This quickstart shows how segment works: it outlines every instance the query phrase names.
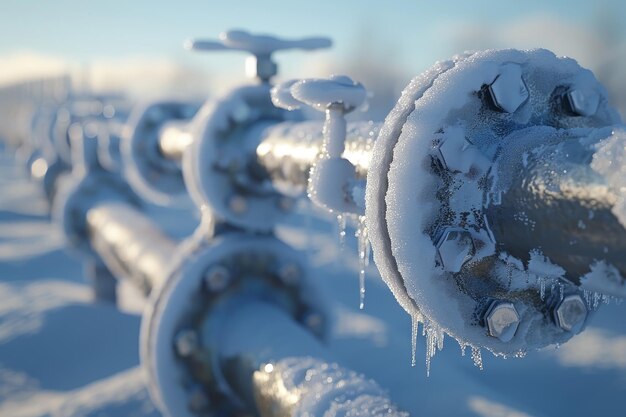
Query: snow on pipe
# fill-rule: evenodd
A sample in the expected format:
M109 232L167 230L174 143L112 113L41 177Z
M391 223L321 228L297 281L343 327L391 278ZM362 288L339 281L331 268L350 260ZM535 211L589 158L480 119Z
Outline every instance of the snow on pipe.
M482 346L500 355L523 355L527 350L565 341L582 329L588 314L603 296L577 286L588 280L587 288L623 297L625 271L619 257L624 245L623 208L623 158L607 163L604 172L589 164L589 157L600 161L600 149L587 142L587 157L577 161L579 169L590 170L613 191L605 199L589 177L564 172L562 185L550 180L551 187L575 183L596 206L590 215L586 201L563 189L560 193L561 207L577 207L559 214L567 224L578 225L574 239L568 237L570 229L558 228L556 238L549 240L525 231L525 241L502 238L508 228L522 230L531 215L546 223L558 211L551 201L542 201L544 210L519 193L529 192L503 187L502 177L512 173L519 184L537 173L532 168L511 170L505 155L518 162L533 161L532 155L553 155L540 147L554 141L590 136L623 146L619 115L609 106L605 89L572 59L558 58L546 50L521 51L507 50L466 54L441 63L412 81L383 125L347 125L347 148L342 157L354 167L352 173L342 169L329 176L341 184L321 184L343 191L334 208L356 203L364 167L367 171L365 213L375 259L383 277L402 306L426 328L430 358L446 333L476 350ZM197 202L211 205L217 213L235 224L252 229L270 228L276 216L252 208L270 206L274 212L279 196L289 195L288 186L302 187L308 179L312 161L317 162L325 140L321 123L278 123L284 115L273 118L255 116L240 124L206 127L192 147L187 175ZM260 109L258 97L268 92L240 89L222 101L215 113L232 114L239 105ZM562 242L577 241L578 249L599 244L602 250L590 249L595 259L570 259L558 265L566 251L555 247ZM241 185L253 178L266 193L258 197ZM293 107L295 82L289 83L285 108ZM241 162L243 149L256 149L250 160ZM603 226L586 220L596 214L608 222ZM238 170L228 168L228 157L237 157ZM502 203L516 206L513 213L498 208ZM608 235L601 232L607 223L615 226ZM543 174L551 176L552 167L546 166ZM580 278L583 265L589 273ZM560 133L551 138L549 129Z
M214 320L220 318L223 331L217 355L225 377L229 384L238 394L239 400L250 410L263 417L288 416L338 416L349 411L352 416L405 416L409 414L400 412L387 395L375 382L338 364L329 351L315 338L278 308L262 301L239 303L232 301Z

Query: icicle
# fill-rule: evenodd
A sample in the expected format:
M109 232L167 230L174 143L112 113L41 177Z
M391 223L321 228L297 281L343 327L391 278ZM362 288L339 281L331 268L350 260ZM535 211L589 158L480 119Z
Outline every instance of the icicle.
M346 216L342 214L338 214L337 217L339 240L340 251L341 250L342 252L345 248L346 228Z
M589 308L592 304L591 299L591 293L590 291L585 289L583 292L584 298L587 305Z
M441 350L443 347L443 342L444 334L443 329L429 321L425 319L424 323L424 327L426 335L426 355L425 360L426 364L427 376L428 378L430 374L430 368L431 360L435 355L437 350Z
M437 349L440 351L442 351L444 346L444 342L445 334L442 328L441 327L437 327Z
M430 373L430 366L432 357L435 355L436 335L429 323L429 327L426 332L426 354L425 361L426 365L427 377L429 377Z
M474 347L473 345L472 350L472 355L471 355L475 366L479 368L482 372L483 368L483 363L481 354L480 349L479 347Z
M358 241L358 254L360 270L359 271L359 291L360 299L359 308L364 309L365 287L365 270L369 263L370 250L370 244L367 231L365 216L359 216L358 221L358 226L355 235Z
M419 317L416 315L412 315L412 319L411 348L411 366L414 367L416 366L416 357L417 343L418 333Z
M546 292L546 281L544 278L540 277L539 276L540 286L540 297L542 301L544 300Z
M594 310L598 308L600 300L601 297L599 293L595 292L593 294L593 308Z
M609 296L605 294L602 294L602 304L608 304L610 300Z

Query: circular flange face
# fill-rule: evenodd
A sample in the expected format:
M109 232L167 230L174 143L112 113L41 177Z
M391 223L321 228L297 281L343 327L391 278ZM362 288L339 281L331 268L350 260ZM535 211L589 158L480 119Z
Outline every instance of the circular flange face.
M149 377L150 394L165 415L180 417L197 415L191 411L194 394L199 386L203 396L219 407L227 409L240 401L230 390L221 372L218 357L219 331L214 329L223 323L214 316L221 305L245 294L279 305L297 321L307 324L312 312L322 319L311 330L321 338L325 337L326 323L313 288L309 287L304 275L304 265L299 254L273 236L254 236L232 231L209 241L187 241L176 256L171 271L161 287L154 289L142 320L141 339L141 362ZM186 332L193 334L193 346L179 346L180 335ZM285 267L296 267L297 275L283 273Z
M96 256L91 247L88 235L86 219L88 210L99 202L110 200L122 200L130 205L139 206L139 200L125 182L115 175L103 172L93 172L81 177L66 176L65 181L58 181L53 203L52 214L60 223L69 247L89 256Z
M196 133L199 139L192 144L191 151L184 155L183 171L188 189L193 199L200 207L208 205L219 217L236 226L256 231L269 231L280 217L284 216L284 196L275 190L270 180L256 164L256 150L264 128L286 120L297 120L301 115L297 112L289 112L275 107L271 102L269 84L239 88L226 97L202 108L197 118Z
M568 293L579 291L556 279L538 275L520 262L497 250L482 208L499 196L490 193L489 187L493 181L491 168L499 149L519 131L545 125L553 129L598 128L619 122L618 114L608 105L606 92L589 71L582 69L574 60L558 57L546 50L521 51L505 50L480 52L439 64L412 82L386 121L375 144L367 179L366 216L375 259L385 281L406 311L424 321L425 325L443 331L463 344L486 348L496 354L516 354L531 349L568 340L573 334L558 328L547 311L554 302L549 290ZM519 317L515 328L499 334L488 322L489 309L494 310L493 302L503 298L512 312L506 316L505 309L494 309L513 322L512 317ZM578 97L576 91L584 91L585 99ZM579 99L575 106L571 102L571 96Z
M128 122L128 136L122 139L121 150L125 170L124 174L131 186L138 194L156 204L165 205L175 204L185 198L187 194L181 170L178 164L163 157L159 149L159 139L160 131L165 123L176 120L186 120L191 118L195 113L197 106L189 103L173 102L157 102L148 105L132 113Z

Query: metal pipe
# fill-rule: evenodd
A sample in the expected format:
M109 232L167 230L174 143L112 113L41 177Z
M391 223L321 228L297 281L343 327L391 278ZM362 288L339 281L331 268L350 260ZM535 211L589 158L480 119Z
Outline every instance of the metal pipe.
M610 186L606 177L593 169L592 164L597 142L585 141L575 137L550 143L548 138L535 148L530 150L517 146L508 147L500 158L497 177L506 191L501 195L501 201L489 205L488 216L497 244L510 254L525 261L529 260L531 252L538 250L545 256L565 270L565 277L577 285L581 283L580 278L590 272L590 267L598 260L603 260L617 268L622 277L626 277L626 227L620 223L613 210L619 199L620 191Z
M161 154L167 159L179 162L181 161L184 151L193 141L193 135L189 127L189 121L184 120L180 121L176 120L165 123L159 133L159 138L158 143Z
M279 184L283 188L294 189L299 192L306 189L310 169L322 151L323 139L323 122L286 122L269 127L264 131L259 145L256 151L258 162L266 171L274 183ZM358 179L365 179L369 165L372 147L383 123L368 122L353 122L348 124L345 146L343 157L348 160L355 166Z
M116 277L130 280L146 294L162 283L168 270L172 257L176 250L176 243L171 239L163 234L155 224L130 205L118 202L109 202L95 206L87 211L87 229L91 245L101 258L107 267L113 272Z
M364 376L337 364L329 352L311 333L295 322L277 306L259 300L248 299L234 302L214 319L222 320L218 348L219 362L227 382L249 409L262 417L283 417L305 415L312 417L321 417L325 415L340 415L357 410L365 416L407 416L388 397L384 390L374 382Z
M486 211L488 220L500 249L520 259L528 261L531 251L539 250L554 263L565 269L565 276L577 285L581 284L580 280L597 260L604 260L616 268L622 277L626 277L626 231L613 212L620 191L608 186L604 177L590 167L595 148L576 139L564 140L556 137L553 145L546 147L547 139L537 142L539 152L528 152L529 132L520 131L519 143L526 144L524 148L509 143L503 151L495 181L506 179L511 183L506 186L507 191L497 205L491 202ZM309 171L321 151L323 135L321 123L281 123L265 130L257 150L258 163L265 169L278 190L297 188L298 192L306 188ZM373 144L382 124L358 122L349 124L344 157L355 165L359 179L366 179ZM529 156L522 156L525 151Z

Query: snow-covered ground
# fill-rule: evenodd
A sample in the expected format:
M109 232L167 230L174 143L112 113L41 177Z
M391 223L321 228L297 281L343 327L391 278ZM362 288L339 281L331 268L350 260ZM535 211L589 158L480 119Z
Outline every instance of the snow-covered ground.
M424 338L418 340L418 366L411 367L411 320L395 301L372 265L367 271L365 310L359 310L359 266L355 248L356 240L349 238L345 250L339 250L336 226L317 215L306 215L309 206L302 204L301 212L278 227L279 236L295 247L308 252L315 278L334 311L335 320L331 348L344 365L369 375L389 391L392 398L413 416L478 416L482 417L579 416L624 417L626 407L626 303L601 306L584 332L565 345L530 354L524 359L497 359L483 351L484 371L475 367L469 353L463 358L459 346L450 339L434 359L428 379L421 359L424 355ZM8 153L0 155L0 417L68 416L116 417L160 415L148 396L139 366L138 343L140 316L130 310L121 311L110 305L93 303L79 260L65 253L61 233L47 218L47 208L38 186L26 180ZM173 216L163 209L151 211L169 231L180 235L190 230L194 223L176 224L183 216Z

